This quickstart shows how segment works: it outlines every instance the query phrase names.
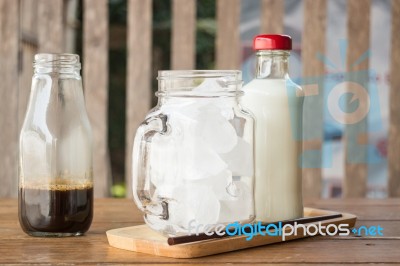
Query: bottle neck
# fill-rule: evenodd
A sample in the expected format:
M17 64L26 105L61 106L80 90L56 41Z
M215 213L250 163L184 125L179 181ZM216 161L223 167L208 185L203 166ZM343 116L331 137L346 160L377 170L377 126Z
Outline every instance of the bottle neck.
M82 85L82 81L80 75L80 64L78 55L70 54L35 54L34 69L34 74L32 80L32 93L31 101L33 101L35 105L47 104L55 113L60 112L66 112L66 110L62 110L54 111L58 108L70 108L75 109L78 111L84 109L84 102ZM46 112L47 112L47 109L42 109Z
M290 55L290 51L282 50L259 50L256 54L257 65L256 66L256 79L282 79L288 77L288 60Z
M70 76L75 76L79 77L80 73L81 65L79 60L79 56L74 54L36 54L34 62L34 74L47 74L56 73L65 75Z

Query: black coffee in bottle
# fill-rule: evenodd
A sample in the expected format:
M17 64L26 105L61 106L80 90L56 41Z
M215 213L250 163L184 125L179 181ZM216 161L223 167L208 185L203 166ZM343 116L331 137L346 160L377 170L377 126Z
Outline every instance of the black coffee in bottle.
M55 184L45 188L30 186L21 187L19 193L19 219L22 229L27 233L33 235L70 235L79 235L84 233L89 229L93 215L93 189L92 185L59 185Z

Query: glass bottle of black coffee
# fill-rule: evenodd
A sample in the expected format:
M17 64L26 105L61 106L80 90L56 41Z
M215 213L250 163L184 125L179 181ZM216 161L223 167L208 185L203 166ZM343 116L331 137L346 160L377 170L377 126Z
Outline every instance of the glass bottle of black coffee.
M92 136L91 128L85 107L80 72L81 67L78 55L70 54L36 54L34 61L34 72L29 103L20 136L19 149L19 219L22 229L28 234L34 236L71 236L82 235L89 229L93 215Z

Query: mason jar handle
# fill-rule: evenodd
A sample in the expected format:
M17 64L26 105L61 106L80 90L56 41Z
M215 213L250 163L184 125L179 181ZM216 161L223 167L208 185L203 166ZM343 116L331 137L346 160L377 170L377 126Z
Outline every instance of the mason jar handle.
M168 203L165 201L155 201L151 196L151 187L152 187L150 174L149 155L151 145L149 145L153 136L157 134L165 134L167 131L167 116L161 114L147 118L138 128L135 136L132 155L132 164L133 192L134 200L139 209L147 214L157 216L162 219L168 219Z

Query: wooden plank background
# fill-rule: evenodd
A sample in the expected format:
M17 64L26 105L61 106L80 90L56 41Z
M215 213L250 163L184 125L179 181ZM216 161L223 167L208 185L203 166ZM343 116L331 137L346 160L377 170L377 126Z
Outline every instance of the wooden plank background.
M240 0L217 0L216 12L217 20L216 50L216 69L240 69L241 60L240 41L239 29L240 17Z
M321 196L322 176L321 168L317 167L322 164L323 121L323 114L324 94L323 87L319 86L317 94L309 97L305 97L303 115L303 122L305 127L303 131L303 139L305 140L303 144L303 151L321 152L321 157L309 158L311 166L315 166L315 168L303 168L303 191L304 197L309 197L313 198ZM309 78L322 77L324 74L324 63L316 57L318 53L325 54L326 34L326 21L327 5L326 0L304 0L304 27L302 41L302 50L303 76L305 79ZM305 94L309 95L305 86Z
M58 53L63 52L64 39L63 30L63 0L41 0L36 2L38 6L38 32L39 52L52 53Z
M94 195L97 197L104 197L109 195L111 180L111 170L108 148L108 24L108 0L84 0L83 55L83 77L86 106L93 132L93 165L94 189Z
M20 23L20 49L21 61L19 77L18 114L18 128L21 129L25 115L30 93L33 70L32 64L34 56L38 50L38 37L37 39L38 31L38 6L35 0L20 0L20 17L19 15Z
M0 89L1 100L0 109L0 127L2 131L0 141L0 163L1 175L0 197L16 196L18 180L17 169L18 139L19 134L18 125L18 58L19 36L19 7L16 1L0 0L0 56L1 60L0 69L0 78L1 82Z
M365 133L368 127L367 118L362 119L360 122L354 124L350 123L349 118L353 115L349 112L346 118L347 123L345 133L345 156L346 160L345 169L345 177L343 185L343 197L366 197L367 168L367 164L362 162L367 162L367 151L368 137ZM367 82L363 89L368 90L368 82L369 74L365 75L369 68L369 62L368 58L359 64L354 65L363 53L367 52L370 46L370 9L371 5L370 0L348 0L348 26L347 70L351 79L355 79L359 81ZM358 108L363 108L368 102L360 100Z
M400 76L398 72L400 68L400 0L392 0L392 20L391 43L391 62L390 83L391 87L390 94L390 118L388 154L389 179L388 186L389 196L394 197L400 197L400 106Z
M125 171L127 194L128 197L132 197L132 149L134 136L137 128L144 118L151 106L151 85L152 31L152 0L129 0L128 5L128 41L127 45L128 53L127 82L127 99L126 106L127 110L126 117L126 160Z
M265 34L283 34L283 25L284 5L284 1L278 0L261 0L261 20L260 33Z
M195 69L196 34L196 0L172 0L172 31L171 68L175 70L190 69Z

